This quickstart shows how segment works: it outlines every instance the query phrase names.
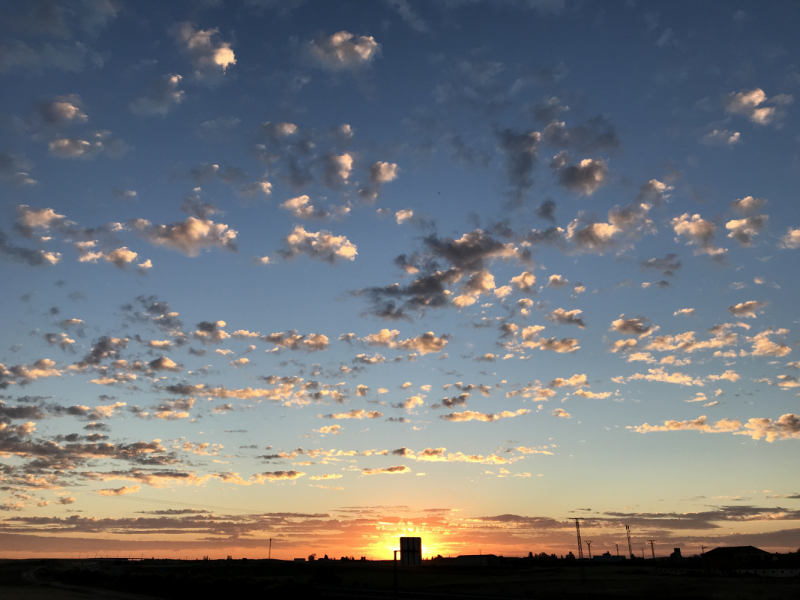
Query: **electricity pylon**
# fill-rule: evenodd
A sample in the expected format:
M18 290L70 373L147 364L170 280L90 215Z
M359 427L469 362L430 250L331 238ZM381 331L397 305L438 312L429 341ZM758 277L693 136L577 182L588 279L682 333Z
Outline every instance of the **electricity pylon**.
M580 532L580 528L579 521L584 518L570 518L575 521L578 545L578 555L580 570L581 583L586 585L586 576L585 567L583 563L583 554L581 537Z
M581 537L579 521L584 518L570 518L575 521L576 527L578 547L578 558L583 560L583 554Z
M625 525L628 544L629 550L629 554L631 559L634 559L634 554L632 550L632 545L631 540L630 529L629 525Z
M651 547L652 558L655 562L654 544L656 540L647 540Z

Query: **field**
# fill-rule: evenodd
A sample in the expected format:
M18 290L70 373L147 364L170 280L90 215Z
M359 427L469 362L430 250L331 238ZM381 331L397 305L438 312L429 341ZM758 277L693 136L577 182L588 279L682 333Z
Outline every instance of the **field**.
M0 597L4 600L53 600L57 599L142 600L147 598L180 599L224 598L232 594L247 598L394 598L394 569L391 562L336 561L307 563L272 561L116 561L110 560L36 560L0 562ZM773 579L706 576L671 576L655 574L650 568L638 566L587 565L584 582L577 566L534 568L521 566L483 567L444 566L428 564L421 567L399 568L397 574L398 598L531 598L539 600L605 600L625 598L732 600L796 600L800 591L798 579Z

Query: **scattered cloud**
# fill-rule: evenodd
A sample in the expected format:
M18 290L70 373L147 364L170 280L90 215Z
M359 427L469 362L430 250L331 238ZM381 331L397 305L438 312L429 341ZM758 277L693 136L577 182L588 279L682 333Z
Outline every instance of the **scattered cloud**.
M230 43L222 41L219 36L219 29L215 28L204 30L195 28L195 24L188 22L182 22L174 25L171 31L181 52L189 59L194 70L194 76L197 81L211 85L221 83L228 69L237 62Z
M746 423L733 419L722 419L713 424L709 423L706 416L701 416L694 420L682 421L668 420L662 425L652 426L646 423L644 425L627 428L640 433L671 431L693 430L708 433L729 433L748 436L755 440L765 439L769 444L779 439L800 438L800 419L797 415L788 413L775 420L768 418L750 418Z
M687 245L692 245L697 247L695 251L696 254L707 254L711 256L722 256L726 251L726 249L713 246L713 241L716 229L716 225L712 222L702 219L699 214L691 215L685 213L682 215L671 220L671 225L678 236L688 239Z
M574 309L569 311L559 308L552 311L547 315L547 319L556 324L567 325L575 325L582 329L585 329L585 324L581 316L582 312L580 309Z
M658 327L646 324L648 320L646 317L642 317L626 319L623 313L618 320L613 321L609 330L628 335L634 335L640 338L646 337L658 330Z
M130 494L139 492L141 490L141 486L135 485L137 486L123 486L119 488L103 489L98 490L98 494L105 496L117 496Z
M493 422L505 418L515 417L530 413L531 411L527 409L519 409L516 411L504 411L493 414L489 414L471 411L456 412L440 416L441 419L453 422L465 422L472 421Z
M102 154L112 158L120 158L127 152L127 145L122 141L113 137L110 131L99 131L92 134L88 139L59 137L50 142L48 147L51 154L57 158L74 159L93 159Z
M727 237L734 239L744 247L749 247L753 245L753 238L762 232L768 220L768 215L755 215L740 219L732 220L726 223L726 227L730 232Z
M767 302L753 300L730 306L727 310L736 317L757 318L756 311L761 311L766 307Z
M357 254L357 247L344 236L335 236L331 232L323 230L316 232L308 232L301 226L295 226L291 233L285 238L286 248L279 251L283 257L289 259L302 255L306 255L312 258L325 261L332 264L339 260L354 260Z
M652 426L646 423L640 426L632 427L627 427L639 433L692 430L710 433L726 432L730 433L739 430L742 426L741 422L737 420L725 419L720 420L713 424L709 424L706 416L701 416L693 420L678 421L672 420L665 421L663 425L658 425Z
M329 36L321 35L308 44L308 51L315 63L322 68L331 72L354 71L366 67L380 54L381 46L372 36L357 36L343 30Z
M393 474L403 474L410 473L411 469L404 465L399 465L383 468L366 468L362 470L362 475Z
M789 228L784 236L780 239L779 247L785 249L795 249L800 248L800 228Z
M722 105L726 112L743 116L747 118L752 122L761 125L766 125L779 119L782 114L781 107L793 102L793 97L788 95L779 95L770 99L761 88L755 88L751 90L731 93L723 97Z
M365 419L363 418L372 419L381 418L383 415L380 411L367 411L363 409L353 409L346 413L336 413L323 415L319 413L318 418L335 419Z
M433 332L428 332L416 337L403 340L398 339L400 334L399 330L382 329L377 334L369 334L361 340L371 346L380 346L414 352L424 355L430 353L439 353L446 347L450 336L445 334L438 338Z
M724 129L713 129L713 130L703 135L700 140L704 145L713 146L732 146L741 142L741 136L740 132Z
M566 165L560 168L558 174L558 183L568 190L585 196L589 196L593 194L607 182L609 174L607 164L603 159L583 159L579 163L572 165Z
M166 115L174 107L183 102L185 94L179 87L182 77L176 74L167 74L158 80L153 84L149 94L140 97L130 103L129 107L132 113L144 115Z

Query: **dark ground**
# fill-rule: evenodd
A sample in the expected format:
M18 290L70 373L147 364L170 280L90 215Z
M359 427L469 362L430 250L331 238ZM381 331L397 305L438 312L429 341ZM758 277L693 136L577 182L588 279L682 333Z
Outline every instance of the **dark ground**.
M394 569L391 562L332 562L296 563L273 560L201 561L121 561L104 560L0 560L0 600L141 600L156 599L228 600L232 595L237 598L393 598ZM523 566L473 567L427 565L402 568L398 571L399 598L435 599L460 598L532 598L538 600L682 599L687 600L799 600L800 580L701 575L677 576L655 574L650 567L639 565L586 565L587 582L582 584L578 566L537 567Z

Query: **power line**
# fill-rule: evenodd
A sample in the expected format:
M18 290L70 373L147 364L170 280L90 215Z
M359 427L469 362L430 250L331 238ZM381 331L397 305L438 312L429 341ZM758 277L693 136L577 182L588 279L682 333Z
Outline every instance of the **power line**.
M122 496L113 496L118 499L133 501L147 502L166 505L183 506L194 508L198 506L196 503L190 503L175 501L134 496L120 495ZM201 506L201 509L210 508L224 510L229 510L238 511L256 514L263 514L251 509L247 509L231 507L226 507L206 504L206 505ZM97 492L91 492L90 495L96 496L109 497Z

